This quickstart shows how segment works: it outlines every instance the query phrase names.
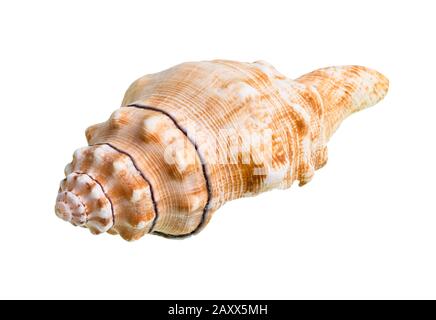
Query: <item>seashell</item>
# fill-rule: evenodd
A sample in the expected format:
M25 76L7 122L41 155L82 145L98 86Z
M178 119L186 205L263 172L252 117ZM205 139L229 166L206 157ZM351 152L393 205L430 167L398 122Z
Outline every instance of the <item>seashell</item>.
M185 237L197 233L206 226L215 211L228 201L265 192L277 188L289 188L295 180L302 186L311 180L315 171L327 162L327 142L343 120L351 114L375 104L387 94L388 80L378 72L359 66L330 67L314 71L295 80L288 79L266 62L245 63L223 60L212 61L184 63L159 73L145 76L135 81L127 90L121 107L113 113L108 121L90 127L85 131L89 146L76 151L65 171L66 177L61 183L55 209L58 216L76 226L86 227L94 234L104 233L119 234L126 240L135 240L149 233L175 238Z

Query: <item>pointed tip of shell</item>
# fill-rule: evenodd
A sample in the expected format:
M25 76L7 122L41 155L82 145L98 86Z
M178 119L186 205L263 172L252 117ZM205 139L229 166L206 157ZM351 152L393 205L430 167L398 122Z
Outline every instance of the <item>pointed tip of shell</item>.
M57 198L55 207L55 211L57 216L65 221L69 222L76 226L82 226L86 221L86 211L85 207L83 203L78 196L73 193L69 191L60 191Z
M65 169L66 177L61 183L55 209L58 217L73 224L88 228L92 234L108 233L121 235L124 239L138 239L149 231L156 215L150 187L128 154L123 153L108 144L97 145L80 148L74 152L73 160ZM81 202L85 210L76 209L72 203Z
M108 231L113 225L112 207L109 200L104 193L100 185L86 174L70 173L62 182L56 201L55 208L56 215L60 218L76 226L86 226L92 233L97 234Z

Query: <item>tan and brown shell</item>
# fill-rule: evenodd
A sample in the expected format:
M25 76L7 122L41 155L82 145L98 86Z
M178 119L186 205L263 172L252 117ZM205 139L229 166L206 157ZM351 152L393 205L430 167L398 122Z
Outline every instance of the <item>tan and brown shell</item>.
M242 197L251 196L276 188L289 188L296 179L301 186L311 180L315 170L323 166L327 160L327 142L342 121L352 113L373 105L384 97L388 89L388 80L378 72L359 66L330 67L314 71L295 80L288 79L266 62L245 63L222 60L184 63L159 73L145 76L135 81L126 92L121 108L115 111L108 121L87 128L86 135L89 146L75 151L72 163L66 167L66 178L62 181L56 204L57 215L77 226L88 227L93 234L107 232L120 235L127 240L135 240L148 233L178 238L198 233L209 222L214 212L226 202Z

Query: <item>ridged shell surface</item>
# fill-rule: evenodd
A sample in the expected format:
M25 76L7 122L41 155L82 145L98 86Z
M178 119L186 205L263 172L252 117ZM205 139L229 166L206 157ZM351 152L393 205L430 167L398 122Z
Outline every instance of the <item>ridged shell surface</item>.
M86 132L89 146L76 152L73 161L66 169L67 179L62 183L56 206L57 215L73 224L90 228L93 233L108 232L119 235L128 240L136 240L148 232L171 237L184 237L200 231L209 221L215 211L228 201L257 194L276 188L288 188L296 181L303 185L311 180L315 171L327 162L327 142L342 121L350 114L375 104L384 97L388 88L388 80L379 73L368 68L356 66L331 67L314 71L295 80L288 79L266 62L245 63L223 60L184 63L159 73L145 76L134 82L126 92L121 108L115 111L107 122L92 126Z

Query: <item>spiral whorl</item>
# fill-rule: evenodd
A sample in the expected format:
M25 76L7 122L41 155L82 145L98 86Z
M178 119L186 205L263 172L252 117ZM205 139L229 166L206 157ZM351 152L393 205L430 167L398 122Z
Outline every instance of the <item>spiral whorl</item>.
M81 201L79 197L73 193L68 191L61 191L58 195L56 202L55 210L58 217L66 221L71 223L76 226L82 226L86 221L86 212L85 205Z
M55 207L56 213L60 218L77 226L86 226L95 234L106 232L112 227L113 223L112 206L110 201L106 196L100 184L88 175L79 173L70 173L61 183L61 187L57 199Z
M130 155L107 144L84 147L75 151L72 162L65 169L66 177L61 184L55 207L58 217L75 225L85 227L95 234L103 233L107 231L113 234L119 234L127 240L135 240L151 230L155 219L157 210L154 205L151 189L145 178L136 166Z

